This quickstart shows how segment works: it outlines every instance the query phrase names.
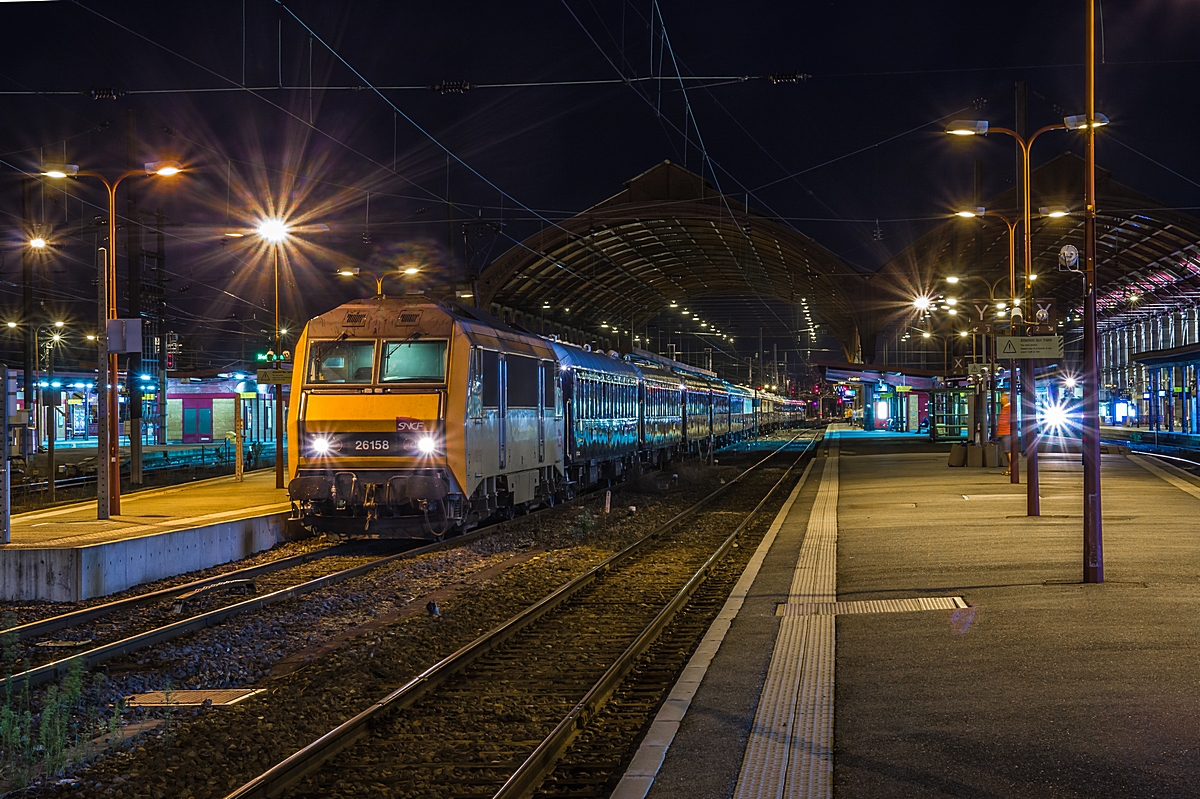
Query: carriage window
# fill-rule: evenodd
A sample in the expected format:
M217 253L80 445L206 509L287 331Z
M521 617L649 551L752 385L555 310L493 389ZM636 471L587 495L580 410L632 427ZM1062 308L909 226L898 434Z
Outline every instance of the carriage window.
M447 341L389 341L384 343L380 382L444 382Z
M482 389L482 405L486 408L499 408L499 355L496 351L488 350L482 350L482 365L481 371Z
M538 403L538 363L536 359L522 356L510 355L506 357L507 369L507 407L536 408Z
M309 383L320 384L367 384L372 383L375 341L347 341L322 341L314 342L310 345L307 378Z

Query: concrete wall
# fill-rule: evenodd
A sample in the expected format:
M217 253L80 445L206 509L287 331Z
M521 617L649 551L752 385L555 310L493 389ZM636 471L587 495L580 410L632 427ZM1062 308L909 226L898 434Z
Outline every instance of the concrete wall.
M234 433L234 409L235 402L241 402L237 399L231 399L215 398L213 402L212 430L213 436L213 441L218 442L226 439L226 435Z
M167 437L168 441L182 441L182 400L178 399L167 399L168 416L167 425Z
M245 558L290 538L286 513L280 513L83 547L47 549L0 549L0 600L78 601L111 594L144 583Z

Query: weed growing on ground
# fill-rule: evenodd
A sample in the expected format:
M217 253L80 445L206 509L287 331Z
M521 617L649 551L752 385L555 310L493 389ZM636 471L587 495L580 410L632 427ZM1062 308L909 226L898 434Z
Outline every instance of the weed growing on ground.
M98 731L119 729L123 703L119 703L109 718L103 699L104 676L96 673L86 685L82 660L76 659L69 663L67 672L60 684L49 686L42 695L40 711L35 714L28 681L22 680L15 691L11 679L6 679L0 711L0 777L13 789L24 789L41 777L59 777L73 764L89 760L95 753L91 740ZM10 678L16 673L21 649L17 634L9 632L4 635L1 643L4 677ZM4 629L11 629L17 623L12 614L5 614L0 623Z
M576 517L569 530L572 540L581 543L588 542L591 532L597 525L597 519L590 509L584 507Z

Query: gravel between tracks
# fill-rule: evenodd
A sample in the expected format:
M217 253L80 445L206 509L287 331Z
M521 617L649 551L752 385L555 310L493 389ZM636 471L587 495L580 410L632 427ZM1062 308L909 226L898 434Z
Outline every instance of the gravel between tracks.
M133 662L113 663L109 698L162 687L168 676L176 687L259 686L269 692L234 707L184 712L171 736L154 733L131 752L119 753L79 771L71 784L42 788L42 795L81 797L219 797L357 712L406 677L415 674L694 502L736 472L737 466L707 468L691 465L680 468L678 485L667 485L669 477L654 473L614 493L614 512L606 522L588 531L585 517L596 509L563 508L529 517L528 523L466 546L403 561L342 585L332 587L163 646ZM339 641L357 628L434 591L458 586L459 593L441 603L442 617L415 615L350 641L299 670L269 679L272 664ZM482 584L464 584L471 575L533 549L547 549ZM724 461L745 466L765 453L721 456ZM639 507L634 515L625 510L630 504Z

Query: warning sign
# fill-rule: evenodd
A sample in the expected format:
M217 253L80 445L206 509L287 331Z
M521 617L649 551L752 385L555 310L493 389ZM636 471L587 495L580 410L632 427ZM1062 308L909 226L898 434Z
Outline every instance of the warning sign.
M998 357L1012 359L1052 359L1064 357L1064 344L1062 336L1046 336L1004 337L1000 336L996 338Z

